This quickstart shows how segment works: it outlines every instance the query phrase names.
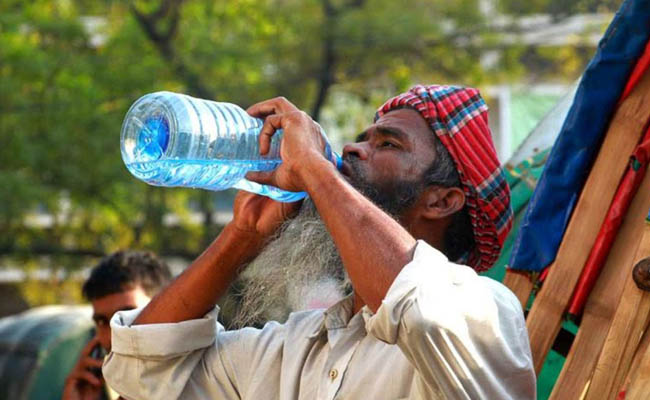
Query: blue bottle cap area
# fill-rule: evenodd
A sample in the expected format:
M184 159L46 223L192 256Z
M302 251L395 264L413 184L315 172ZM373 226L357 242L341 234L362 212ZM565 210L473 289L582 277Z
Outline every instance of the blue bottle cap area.
M141 160L153 161L159 159L165 152L169 143L169 124L166 118L159 116L148 118L138 133L135 152L138 156L137 158Z

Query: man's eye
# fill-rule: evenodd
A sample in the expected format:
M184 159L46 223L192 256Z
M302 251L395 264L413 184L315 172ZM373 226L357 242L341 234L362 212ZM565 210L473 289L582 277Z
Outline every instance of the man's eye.
M385 141L381 143L381 147L389 147L395 148L398 146L394 144L394 143L386 141Z

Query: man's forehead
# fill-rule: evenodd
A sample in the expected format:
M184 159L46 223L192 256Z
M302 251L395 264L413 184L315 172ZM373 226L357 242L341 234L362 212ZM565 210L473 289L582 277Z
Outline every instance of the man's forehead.
M368 129L375 128L381 129L383 128L401 131L407 134L420 136L427 139L434 134L426 121L419 112L411 108L398 108L390 111L378 118Z
M137 286L135 288L131 288L120 292L110 294L91 301L93 308L94 315L110 316L116 311L126 309L139 307L145 305L150 299L141 287Z
M421 114L414 109L405 107L403 108L398 108L390 111L382 115L376 120L374 121L374 125L388 125L392 124L403 125L416 125L423 128L428 126L428 124Z

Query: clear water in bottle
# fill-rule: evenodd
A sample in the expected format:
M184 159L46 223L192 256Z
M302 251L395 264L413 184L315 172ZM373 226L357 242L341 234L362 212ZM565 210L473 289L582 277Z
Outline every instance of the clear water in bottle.
M303 198L306 194L285 191L271 186L257 184L243 178L248 171L266 171L275 169L281 162L279 148L282 132L277 132L272 139L270 152L262 157L259 153L258 135L264 121L250 116L242 109L234 104L197 99L190 96L168 92L157 92L144 96L135 102L129 110L122 126L121 139L122 157L129 171L138 178L150 184L160 186L178 186L217 190L221 190L233 187L265 195L280 201L294 201ZM332 152L328 144L325 155L334 162L339 163L340 158Z

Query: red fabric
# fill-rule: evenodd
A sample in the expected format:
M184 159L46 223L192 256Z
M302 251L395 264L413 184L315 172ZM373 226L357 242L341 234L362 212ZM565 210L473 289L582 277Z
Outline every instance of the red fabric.
M548 268L550 265L544 269L540 275L539 280L540 282L544 282L547 276L548 276L549 268Z
M574 295L569 306L568 312L572 315L579 315L582 311L589 295L595 284L623 220L630 204L645 174L647 165L645 164L638 170L628 167L608 211L606 218L602 225L596 240L589 255L582 273L574 291ZM650 139L650 129L645 135Z
M629 94L636 85L650 65L650 40L646 45L644 52L638 60L633 71L632 71L620 100L619 99L619 103L623 101Z
M456 165L466 197L466 202L474 230L476 250L461 261L478 271L488 270L498 258L502 245L512 225L512 211L510 205L510 193L503 171L497 158L488 124L487 107L477 89L452 86L434 85L426 86L418 85L389 100L378 109L376 119L394 109L406 107L414 109L420 113L449 152Z

